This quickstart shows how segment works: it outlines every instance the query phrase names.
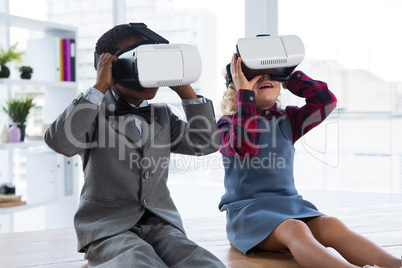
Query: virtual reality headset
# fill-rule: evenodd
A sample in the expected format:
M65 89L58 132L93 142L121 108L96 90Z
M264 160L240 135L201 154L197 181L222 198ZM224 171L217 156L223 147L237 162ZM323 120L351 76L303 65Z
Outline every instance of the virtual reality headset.
M302 61L304 59L305 49L302 41L297 35L270 36L268 35L259 35L254 38L243 38L239 39L236 46L237 56L242 58L242 70L246 78L250 80L257 75L261 75L268 74L271 79L282 82L286 82L293 71ZM230 62L226 67L226 82L227 88L232 81L232 78L230 70Z
M140 35L147 39L135 43L115 53L118 58L117 62L113 62L112 73L113 77L117 83L127 88L139 91L143 91L147 88L167 86L176 86L189 84L198 80L201 73L201 57L196 47L186 44L169 44L169 41L159 35L151 30L143 23L130 23L129 25ZM97 60L100 55L95 53L95 70L97 65Z

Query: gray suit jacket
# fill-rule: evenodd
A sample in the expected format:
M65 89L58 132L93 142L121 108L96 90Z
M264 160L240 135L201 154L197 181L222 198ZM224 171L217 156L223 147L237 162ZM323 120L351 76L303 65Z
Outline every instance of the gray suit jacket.
M103 103L99 106L88 101L81 94L50 126L45 135L45 142L55 151L69 157L78 154L82 157L85 182L82 189L79 207L74 218L74 223L77 234L79 251L84 252L87 245L96 240L115 235L127 231L136 224L146 209L184 232L180 216L172 200L167 185L170 152L192 155L204 155L218 150L220 143L220 135L216 125L212 102L207 99L207 103L199 104L183 105L188 122L180 120L169 108L166 104L151 104L152 115L155 119L150 125L142 120L143 133L141 137L131 117L127 116L114 117L115 99L109 90L106 94Z

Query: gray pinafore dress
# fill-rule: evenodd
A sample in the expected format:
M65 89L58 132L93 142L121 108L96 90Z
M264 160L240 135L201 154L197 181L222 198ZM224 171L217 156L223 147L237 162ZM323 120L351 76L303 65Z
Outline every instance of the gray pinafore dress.
M245 255L249 255L255 252L254 247L268 237L277 226L286 219L298 219L318 216L322 215L313 204L303 199L298 193L295 187L293 174L294 148L292 141L292 128L287 115L266 120L263 116L258 118L257 123L260 130L259 141L259 153L254 157L230 157L222 154L222 159L225 170L225 193L222 197L219 205L220 211L227 211L227 237L231 244Z

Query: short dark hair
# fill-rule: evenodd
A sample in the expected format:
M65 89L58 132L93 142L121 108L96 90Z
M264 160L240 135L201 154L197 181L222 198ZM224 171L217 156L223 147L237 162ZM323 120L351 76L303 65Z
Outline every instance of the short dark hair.
M133 37L140 36L129 24L122 24L114 27L103 34L98 40L95 47L95 52L100 55L103 53L110 53L114 55L119 49L117 48L121 42Z

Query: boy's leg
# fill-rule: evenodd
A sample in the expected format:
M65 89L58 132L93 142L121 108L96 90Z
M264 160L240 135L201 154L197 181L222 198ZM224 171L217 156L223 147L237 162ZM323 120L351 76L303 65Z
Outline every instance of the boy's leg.
M176 228L161 220L154 228L144 239L152 245L156 252L167 265L169 268L190 267L195 268L200 267L207 268L209 267L214 268L225 267L225 265L215 256L207 250L188 239L186 235Z
M160 267L167 267L166 265L155 252L153 248L136 234L134 232L128 231L128 232L108 238L93 242L89 247L85 256L88 261L88 267L106 268L113 267L147 267L151 268Z
M322 216L307 221L307 224L317 240L325 246L334 248L336 250L348 261L360 266L369 264L392 268L401 266L401 261L387 252L383 249L367 239L351 230L337 218L333 217Z

